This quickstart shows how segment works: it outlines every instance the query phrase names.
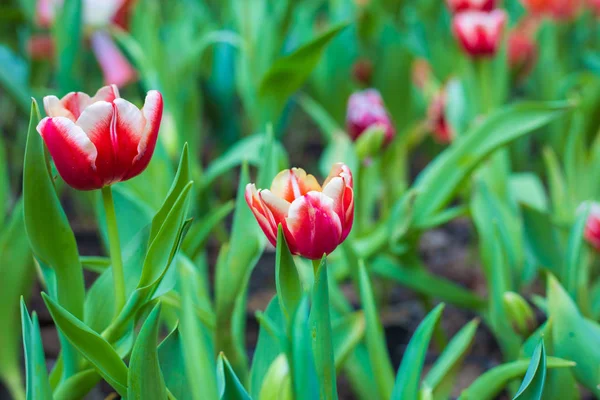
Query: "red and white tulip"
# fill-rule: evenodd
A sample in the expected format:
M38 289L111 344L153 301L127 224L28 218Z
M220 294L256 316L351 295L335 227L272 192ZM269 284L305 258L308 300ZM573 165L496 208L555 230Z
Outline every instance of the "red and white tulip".
M377 126L381 128L384 133L386 144L391 142L396 133L390 117L386 109L380 93L375 89L367 89L352 94L348 101L346 119L347 130L353 140L356 140L370 128Z
M282 225L284 235L291 253L311 259L319 259L325 254L330 254L346 239L352 227L354 215L353 180L351 172L346 165L339 163L333 166L329 176L321 187L314 176L307 174L303 169L294 168L281 171L274 179L270 189L257 190L254 184L247 184L245 198L257 221L270 242L275 246L277 241L278 225Z
M452 13L457 13L470 10L479 11L491 11L496 8L496 0L446 0L448 7Z
M463 49L472 57L489 57L495 55L501 42L503 30L506 23L506 13L502 10L498 9L490 12L474 11L465 11L454 16L453 21L453 30Z
M54 96L45 96L44 105L48 117L41 120L37 128L47 147L59 173L66 183L78 190L92 190L130 179L140 174L147 166L154 152L163 111L162 95L157 91L148 92L144 106L141 110L127 100L120 98L116 85L102 87L93 97L81 92L71 92L61 99Z
M446 102L447 94L445 89L441 89L434 96L429 105L427 119L428 125L435 140L439 143L444 144L448 144L452 142L454 135L451 127L446 118Z
M509 33L507 44L508 62L513 75L518 78L522 78L528 74L533 68L537 59L538 47L534 38L538 25L537 19L533 18L526 18L520 22L518 26Z

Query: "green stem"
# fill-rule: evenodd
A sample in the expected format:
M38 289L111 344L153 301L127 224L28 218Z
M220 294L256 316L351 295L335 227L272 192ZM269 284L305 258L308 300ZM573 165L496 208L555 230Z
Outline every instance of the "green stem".
M316 280L320 264L321 264L321 259L316 259L318 260L312 260L313 269L315 280Z
M109 245L111 260L115 299L115 309L114 315L118 316L125 303L126 294L124 273L118 231L117 220L111 186L106 186L102 188L102 195L106 216Z
M479 103L481 107L481 113L485 115L489 113L493 109L494 105L493 92L491 85L489 70L490 70L490 60L484 59L479 59L475 61L475 69L477 74L477 78L479 99Z

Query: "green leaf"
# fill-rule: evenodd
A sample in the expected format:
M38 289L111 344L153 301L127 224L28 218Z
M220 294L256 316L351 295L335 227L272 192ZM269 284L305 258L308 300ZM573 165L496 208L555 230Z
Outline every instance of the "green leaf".
M84 268L90 271L100 274L104 272L109 268L111 263L110 258L106 257L96 256L80 256L80 262Z
M6 46L0 45L0 63L3 67L0 71L0 85L19 107L21 111L25 114L29 111L31 96L28 83L28 65L26 61L15 54Z
M176 326L170 333L161 343L158 348L158 354L161 370L167 387L176 399L184 399L190 392L190 386L187 379L183 350L183 346L179 326Z
M24 300L21 297L21 316L22 324L23 344L25 355L26 383L26 396L27 400L52 400L52 391L49 383L40 331L37 314L34 311L32 320L29 316Z
M224 354L220 352L217 362L217 382L220 400L252 400L235 374L232 368Z
M303 295L303 290L297 268L284 236L282 226L279 224L278 231L276 253L276 283L278 298L282 312L287 319L291 318L291 314L297 307Z
M372 268L373 272L380 276L397 282L404 286L423 294L438 298L443 301L462 307L476 310L480 310L484 308L486 304L485 300L470 291L459 286L452 282L429 273L426 269L418 266L403 266L386 257L379 257L372 262Z
M543 392L546 373L546 354L543 340L542 339L532 355L530 363L520 387L513 399L514 400L519 398L523 400L527 399L536 400L541 400Z
M57 17L53 24L53 36L55 40L55 50L59 88L63 94L80 89L80 76L78 67L79 63L79 56L82 52L83 22L83 0L73 0L64 2L62 7L58 8Z
M262 324L259 329L257 345L255 350L250 373L250 389L252 398L258 399L260 394L263 383L270 367L277 357L284 351L281 347L278 341L274 340ZM285 319L281 309L276 295L269 303L264 313L265 316L277 326L278 330L284 331L286 326Z
M552 330L553 352L556 356L575 361L574 373L578 381L584 385L597 396L600 396L598 385L600 374L600 327L597 323L584 319L574 302L554 276L549 275L547 282L548 314L552 321Z
M335 120L322 105L317 102L308 95L303 93L298 96L298 103L302 108L313 120L319 127L325 139L330 143L333 141L336 134L340 134L352 144L348 136L344 131L344 130ZM344 159L336 159L335 163ZM351 168L352 171L356 170Z
M292 316L290 330L290 348L289 355L292 373L292 386L295 399L310 399L319 397L319 375L316 368L318 368L315 363L316 359L313 344L313 338L309 318L309 307L308 296L303 296Z
M526 374L530 364L530 359L520 360L500 365L486 372L475 380L468 388L461 393L459 400L489 400L496 399L496 397L509 382L519 378ZM559 358L547 357L547 368L569 368L575 365L573 362Z
M312 299L312 303L310 315L310 325L313 338L313 349L318 379L319 385L319 398L326 400L337 399L336 374L334 359L334 353L332 341L332 332L329 305L328 280L326 257L323 257L315 273L315 282L313 288Z
M422 371L427 351L435 326L441 315L444 307L443 303L435 307L418 326L409 343L406 349L396 376L396 380L391 398L393 399L412 400L417 400L419 395L419 385Z
M187 380L190 386L192 397L194 399L218 399L218 393L216 371L216 366L214 358L214 346L208 330L196 316L195 309L194 289L192 279L194 277L183 268L179 269L182 291L182 309L180 322L181 324L181 335Z
M43 292L42 296L50 313L58 328L68 339L71 344L92 364L97 371L121 396L127 396L127 378L128 372L127 367L113 348L102 336L92 330L86 325L54 301Z
M49 172L49 165L45 162L44 144L40 135L36 130L39 114L37 104L34 100L32 104L24 166L23 190L25 227L34 254L41 262L52 267L56 274L58 302L78 318L83 317L84 291L83 276L75 238L61 205Z
M9 169L8 171L9 164L6 151L5 145L0 135L0 160L4 160L0 164L0 230L3 225L5 221L5 214L9 211L10 199L10 192ZM1 52L1 46L0 49Z
M215 209L211 209L208 214L198 219L192 226L189 233L184 240L182 246L183 252L193 259L199 254L209 237L214 228L226 218L234 209L234 201L228 201Z
M394 385L394 374L393 370L387 349L383 326L379 317L378 311L370 281L362 259L359 263L359 286L361 303L365 314L366 324L366 344L377 385L380 398L386 399L390 398Z
M431 390L435 398L447 398L455 383L456 374L462 362L470 348L474 340L479 323L478 319L474 319L466 325L455 335L434 364L423 381L422 386Z
M522 213L524 221L524 227L527 243L538 263L542 266L548 268L556 273L559 272L561 262L564 258L562 247L557 234L557 230L552 221L552 216L548 213L526 206L522 207Z
M549 103L522 103L504 107L495 112L454 143L431 163L418 177L414 187L418 194L414 207L414 225L418 227L425 224L432 216L449 202L462 182L485 158L496 150L525 135L547 124L564 113L569 106L564 103L559 104Z
M160 301L150 313L143 325L137 338L130 358L127 393L128 399L145 399L156 398L163 399L167 398L167 390L163 376L160 368L157 347L157 343L160 318Z
M78 399L85 398L92 389L100 382L101 378L96 369L90 368L77 373L73 375L60 384L55 390L52 397L56 400Z
M332 339L334 350L334 357L336 369L338 371L345 366L347 360L364 337L366 329L366 320L363 312L354 312L338 319L333 322L332 327Z
M277 121L282 110L290 96L301 87L312 71L316 66L325 48L338 33L348 26L348 22L333 27L326 32L320 35L291 53L277 60L270 68L262 79L259 89L259 98L263 103L264 107L268 110L268 117L264 120L271 121Z
M584 250L584 232L588 218L589 209L586 209L585 212L581 212L578 216L570 232L565 256L564 273L563 275L566 288L572 298L576 300L582 308L587 305L587 288L589 285L588 281L589 277L586 271L585 263L583 254Z
M546 195L545 189L543 184L539 177L532 173L520 173L518 174L514 174L510 176L510 189L519 204L523 204L541 211L544 211L548 209L548 199Z

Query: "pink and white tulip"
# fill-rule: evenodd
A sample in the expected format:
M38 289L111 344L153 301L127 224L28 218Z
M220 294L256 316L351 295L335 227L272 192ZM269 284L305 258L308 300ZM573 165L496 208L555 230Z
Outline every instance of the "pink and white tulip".
M491 12L473 11L468 11L460 13L454 16L453 23L453 30L463 49L472 57L489 57L495 55L501 41L503 31L506 21L506 13L502 10L495 10Z
M141 110L127 100L120 98L117 87L114 85L101 88L93 97L81 92L71 92L61 99L54 96L45 96L44 106L48 116L38 123L37 129L45 143L63 180L77 190L92 190L130 179L138 175L147 167L154 152L163 111L162 95L157 91L148 92L144 106Z
M470 10L477 11L492 11L496 6L496 0L446 0L448 7L452 13L457 13Z
M281 171L274 179L270 189L257 190L254 184L247 184L245 198L257 221L270 242L275 246L277 241L278 225L282 225L284 235L291 253L311 259L319 259L325 254L330 254L346 239L352 227L354 215L353 186L352 174L346 165L339 163L333 166L329 176L321 187L314 176L307 174L302 168L294 168Z
M589 212L588 219L584 231L584 236L587 242L593 247L600 252L600 203L592 203L589 207Z
M370 128L377 126L381 127L385 136L385 143L389 145L396 133L390 117L386 109L380 93L375 89L367 89L352 94L348 101L346 120L347 130L353 140L357 140L360 136Z

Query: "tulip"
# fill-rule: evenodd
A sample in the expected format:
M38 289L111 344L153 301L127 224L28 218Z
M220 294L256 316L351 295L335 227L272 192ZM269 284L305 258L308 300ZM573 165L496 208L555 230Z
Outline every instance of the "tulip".
M257 190L254 184L247 184L245 198L257 221L270 242L276 247L278 228L281 224L288 247L292 253L314 260L332 252L346 239L352 227L354 215L353 186L352 173L346 165L339 163L333 166L329 176L321 187L313 175L307 175L303 169L294 168L281 171L272 182L271 189Z
M130 0L83 0L83 21L85 32L89 34L92 48L102 70L106 84L114 84L122 86L135 80L136 72L129 62L118 48L106 30L110 25L118 25L125 29L127 25L127 19L134 1ZM36 16L37 22L41 27L50 28L54 22L58 11L63 4L64 0L38 0L36 8ZM44 33L33 37L29 47L33 59L47 58L53 54L53 45L50 37Z
M537 59L538 49L537 44L533 38L537 25L536 20L524 20L519 26L511 31L508 37L508 60L509 66L513 74L518 78L524 78L533 68Z
M383 130L385 139L384 140L385 144L389 144L395 136L395 130L392 124L391 119L386 109L380 94L376 89L367 89L351 95L348 102L346 121L348 132L354 141L356 140L370 128L377 126Z
M587 3L588 8L591 10L596 17L600 17L600 0L588 0Z
M120 98L116 85L102 87L93 98L82 92L73 92L60 99L54 96L45 96L44 106L48 116L38 123L37 129L46 144L60 175L67 184L78 190L88 190L99 189L117 182L128 180L138 175L147 167L155 148L163 110L162 95L157 91L151 91L147 94L144 106L141 110L127 100Z
M452 129L447 120L446 115L446 91L442 88L433 98L428 109L428 125L436 141L443 144L449 144L452 140L454 136Z
M588 217L584 231L584 236L588 243L597 250L600 251L600 203L591 203L589 206L589 213Z
M469 11L460 13L454 16L453 23L453 30L464 50L473 57L487 57L495 55L501 40L502 33L506 20L506 13L502 10L495 10L491 12Z
M355 80L363 85L369 85L373 74L373 63L369 60L365 58L356 60L352 67L352 75Z
M526 7L529 12L535 15L546 15L558 21L567 21L573 19L577 14L581 8L581 0L521 0L522 4Z
M491 11L496 8L496 0L446 0L447 5L452 13L457 13L470 10L477 11Z

